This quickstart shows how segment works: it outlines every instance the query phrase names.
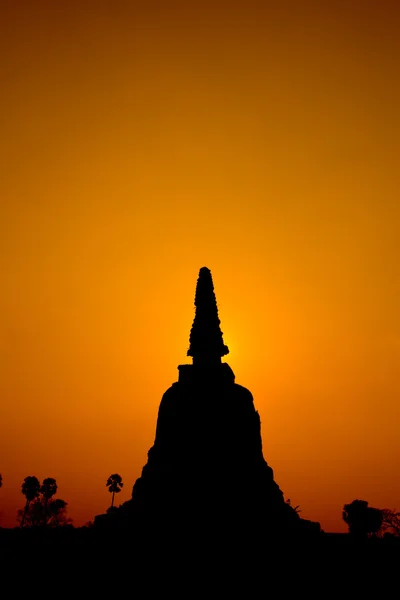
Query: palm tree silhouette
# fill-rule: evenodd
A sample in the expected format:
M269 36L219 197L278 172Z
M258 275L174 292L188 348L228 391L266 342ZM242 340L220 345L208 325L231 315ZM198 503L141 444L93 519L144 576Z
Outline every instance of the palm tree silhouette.
M109 488L109 492L112 493L112 499L111 508L113 508L114 504L114 499L115 493L119 493L121 490L124 484L122 482L122 477L118 474L114 474L110 475L105 486Z
M40 483L38 479L34 476L29 476L24 479L24 481L21 487L23 495L26 497L26 502L22 520L21 523L21 529L24 525L26 515L29 508L30 502L39 496L40 488Z
M48 524L47 523L48 513L48 503L51 498L56 494L57 490L57 484L55 478L47 478L43 480L42 485L40 489L40 494L41 492L43 498L44 518L44 525Z

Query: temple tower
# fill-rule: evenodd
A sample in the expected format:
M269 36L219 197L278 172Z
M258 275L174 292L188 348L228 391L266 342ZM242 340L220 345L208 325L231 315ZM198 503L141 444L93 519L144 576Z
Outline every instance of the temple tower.
M178 365L179 378L163 395L159 409L154 443L148 454L148 460L133 488L131 506L143 521L158 528L170 525L174 528L201 527L217 528L232 527L252 531L281 531L286 527L293 528L300 520L297 514L284 500L283 494L274 479L273 472L263 457L259 413L254 409L253 397L249 390L235 383L235 377L229 365L220 360L230 352L223 339L211 271L204 266L199 272L195 296L195 316L191 330L187 355L192 358L193 364Z

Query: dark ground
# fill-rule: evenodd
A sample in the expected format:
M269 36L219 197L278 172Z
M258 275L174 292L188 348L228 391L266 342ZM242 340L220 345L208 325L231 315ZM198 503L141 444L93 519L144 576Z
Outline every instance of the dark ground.
M379 598L398 597L400 565L400 539L385 540L372 538L365 543L356 543L347 535L322 534L317 540L276 540L268 544L263 539L212 538L200 535L195 540L183 535L179 539L173 536L143 538L131 532L98 531L93 528L59 529L45 531L30 529L0 530L1 587L9 592L5 598L28 589L31 598L47 596L75 597L132 595L136 598L161 596L193 598L202 597L284 598L294 595L323 598L327 597L354 598L374 595Z

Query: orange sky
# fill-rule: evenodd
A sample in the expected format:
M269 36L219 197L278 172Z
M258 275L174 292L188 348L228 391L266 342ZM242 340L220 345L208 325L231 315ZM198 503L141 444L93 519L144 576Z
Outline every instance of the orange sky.
M327 531L346 531L340 516L343 504L360 497L379 507L400 508L399 392L400 340L400 163L399 4L394 0L201 2L70 0L2 0L0 11L0 254L1 276L0 307L0 468L4 481L0 494L1 525L14 525L16 510L25 504L19 488L25 476L55 477L76 526L105 511L111 500L104 483L111 473L120 472L126 485L117 501L127 500L154 438L158 406L163 392L177 379L177 364L190 361L186 358L198 269L206 265L212 270L229 362L239 383L251 389L262 420L264 453L284 494Z

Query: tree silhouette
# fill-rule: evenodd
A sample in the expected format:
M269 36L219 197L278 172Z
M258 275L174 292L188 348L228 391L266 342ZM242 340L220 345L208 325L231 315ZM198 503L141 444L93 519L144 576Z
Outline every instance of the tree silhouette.
M55 479L53 478L46 478L45 480L44 478L42 485L40 489L40 493L42 494L44 499L49 500L56 494L58 487Z
M57 490L57 484L55 478L47 478L43 480L43 482L40 491L42 495L44 514L44 524L47 524L47 518L48 504L52 497L56 494Z
M352 503L344 505L342 516L344 521L349 525L349 532L355 539L363 539L367 538L369 534L376 534L381 528L383 520L383 512L379 509L368 506L368 502L363 500L354 500Z
M382 509L382 513L383 519L381 530L384 533L388 533L398 537L400 537L400 512L396 512L395 510L386 509Z
M36 527L44 525L44 509L43 504L41 498L38 497L33 501L29 505L27 510L22 509L17 512L17 520L21 522L21 528L24 524L25 527Z
M67 508L67 502L61 499L52 499L56 493L58 488L55 478L48 478L44 479L41 486L36 478L26 478L24 483L28 489L29 501L27 495L27 504L24 510L18 511L18 520L21 520L21 528L23 525L31 527L45 526L56 527L70 524L71 520L66 516Z
M51 500L47 507L47 525L54 527L69 525L71 523L71 519L68 518L66 514L67 510L67 502L61 499L55 499Z
M3 478L1 473L0 475L0 487L1 489L3 482Z
M114 499L115 493L119 493L121 490L124 484L122 482L122 477L118 474L111 474L106 483L106 487L108 487L108 491L113 494L112 495L112 499L111 508L112 509L114 505Z
M25 478L23 483L21 487L22 489L22 493L26 499L26 503L21 522L21 529L24 525L26 516L31 502L36 499L39 495L41 486L39 480L34 476L29 476Z

